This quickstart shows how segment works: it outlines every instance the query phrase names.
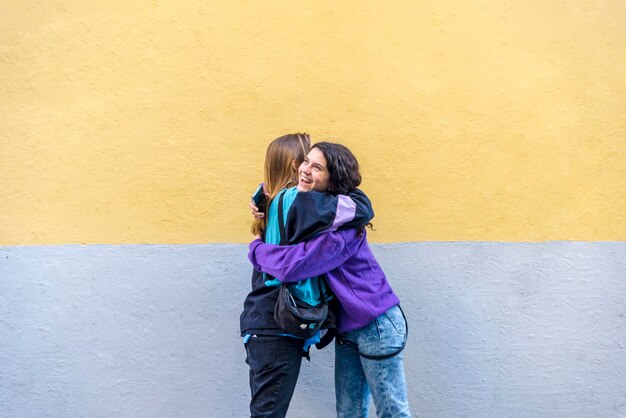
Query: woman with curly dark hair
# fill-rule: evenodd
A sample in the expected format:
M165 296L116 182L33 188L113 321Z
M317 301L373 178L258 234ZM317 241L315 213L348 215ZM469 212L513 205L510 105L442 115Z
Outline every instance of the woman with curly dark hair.
M340 305L338 324L340 335L336 344L335 371L336 408L338 417L367 417L370 397L374 400L378 417L410 417L402 355L407 336L407 323L399 305L399 301L368 246L365 229L363 227L323 233L298 245L284 246L267 244L257 239L250 244L249 258L256 269L270 274L286 283L324 274L326 282L337 298ZM358 162L348 148L339 144L319 143L313 146L299 169L299 188L332 193L348 193L356 189L361 181Z

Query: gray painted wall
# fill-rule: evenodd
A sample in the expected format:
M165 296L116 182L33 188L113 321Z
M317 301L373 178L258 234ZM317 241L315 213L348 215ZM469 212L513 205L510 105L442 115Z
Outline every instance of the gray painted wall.
M238 328L238 317L249 286L250 270L245 245L126 245L110 246L0 247L0 415L7 417L231 417L246 417L248 400L247 368ZM626 417L626 280L626 243L554 243L416 243L373 245L374 251L400 298L411 325L405 360L411 406L416 416L431 417ZM313 353L311 364L305 362L290 412L291 417L333 417L332 348Z

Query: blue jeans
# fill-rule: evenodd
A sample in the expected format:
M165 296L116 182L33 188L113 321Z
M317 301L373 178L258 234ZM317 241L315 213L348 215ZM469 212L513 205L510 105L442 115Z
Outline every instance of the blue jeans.
M335 383L337 418L367 418L370 400L373 396L378 418L389 418L410 417L403 363L403 353L383 360L364 359L350 344L337 343L335 359ZM384 355L396 351L403 343L406 333L406 324L399 307L394 306L363 328L345 333L342 337L357 345L361 353L368 355Z

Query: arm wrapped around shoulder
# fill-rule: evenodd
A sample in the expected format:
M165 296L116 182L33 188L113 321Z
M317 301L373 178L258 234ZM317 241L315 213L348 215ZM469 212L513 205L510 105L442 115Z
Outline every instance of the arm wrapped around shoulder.
M256 269L274 276L282 282L293 282L323 274L340 266L352 255L359 244L359 240L356 236L356 230L348 230L324 233L308 241L294 245L287 245L283 246L263 243L260 239L253 241L249 246L249 259Z
M289 244L295 244L325 232L341 229L358 228L364 227L373 218L374 214L369 198L361 190L357 189L348 195L336 195L314 191L304 192L299 192L290 207L285 222L285 230Z

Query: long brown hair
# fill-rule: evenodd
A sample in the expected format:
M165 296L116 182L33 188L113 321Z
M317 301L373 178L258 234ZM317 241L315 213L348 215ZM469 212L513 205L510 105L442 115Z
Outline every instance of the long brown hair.
M258 219L253 222L252 231L253 235L260 235L265 228L267 223L267 213L272 199L284 188L291 187L297 185L298 179L298 168L310 150L311 145L309 135L305 133L296 133L282 136L272 141L267 148L265 159L264 173L265 191L269 194L265 208L258 208L266 214L264 219Z

